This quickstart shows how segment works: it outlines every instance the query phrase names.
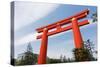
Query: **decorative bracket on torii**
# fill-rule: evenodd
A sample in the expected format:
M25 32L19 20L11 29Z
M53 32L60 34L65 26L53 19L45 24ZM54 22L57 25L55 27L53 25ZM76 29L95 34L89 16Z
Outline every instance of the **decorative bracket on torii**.
M39 33L43 33L42 34L37 36L37 39L42 39L40 50L40 54L38 58L38 64L45 64L46 62L47 51L48 37L49 36L60 33L66 31L71 30L72 28L73 32L75 45L75 48L82 48L83 47L82 43L83 45L83 42L81 34L79 27L82 26L87 25L85 24L89 24L88 20L83 20L79 22L78 20L79 20L86 17L89 13L89 11L87 8L86 10L82 10L84 11L78 13L74 15L59 21L49 25L42 27L41 27L35 30ZM68 26L64 27L63 26L67 24L70 24ZM53 31L50 31L51 30Z

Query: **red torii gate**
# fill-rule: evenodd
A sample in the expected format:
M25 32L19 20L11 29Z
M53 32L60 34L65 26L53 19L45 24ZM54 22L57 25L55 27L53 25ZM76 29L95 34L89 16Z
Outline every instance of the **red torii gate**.
M37 39L41 39L40 38L42 39L40 50L40 55L38 57L38 64L45 64L46 62L47 51L48 37L49 36L60 33L61 32L67 31L72 29L73 31L75 46L75 48L81 48L84 46L82 44L83 42L81 34L79 27L84 25L89 24L88 20L84 20L80 22L77 21L79 20L86 17L87 15L88 13L89 15L89 10L87 9L85 10L83 10L83 11L72 16L62 20L49 25L36 29L36 30L38 33L42 33L42 34L37 36ZM72 21L72 25L70 25L66 27L61 27L67 24L71 23ZM50 31L48 31L53 29L57 29L56 30Z

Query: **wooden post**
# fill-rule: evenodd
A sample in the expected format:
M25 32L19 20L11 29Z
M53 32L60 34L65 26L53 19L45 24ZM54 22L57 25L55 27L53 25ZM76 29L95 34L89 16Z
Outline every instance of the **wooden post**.
M38 64L46 64L47 49L48 39L47 32L48 34L48 29L46 28L44 28L42 37L42 41L40 50L40 54L38 58Z
M72 18L72 26L74 38L75 46L77 48L82 48L83 41L82 38L81 33L79 28L77 19L76 18Z

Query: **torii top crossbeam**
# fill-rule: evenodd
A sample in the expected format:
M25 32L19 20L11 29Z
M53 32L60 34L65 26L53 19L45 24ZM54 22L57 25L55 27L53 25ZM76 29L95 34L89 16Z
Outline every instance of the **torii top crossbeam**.
M89 10L87 8L86 10L82 10L84 11L78 13L74 15L59 21L52 24L50 24L46 26L41 27L36 29L37 32L39 33L43 32L43 29L46 28L49 30L56 28L59 28L59 31L56 31L48 32L47 36L48 34L48 36L58 33L68 30L72 29L72 26L71 25L64 28L61 28L61 26L65 25L71 22L72 20L72 18L74 18L78 20L82 19L82 18L86 17L89 12ZM79 22L78 25L81 26L88 24L88 20L86 20ZM42 35L40 35L36 37L38 38L36 39L40 39L42 36Z
M48 28L48 30L54 28L55 28L58 23L61 25L62 25L66 24L70 22L73 17L74 19L74 17L79 20L80 19L86 17L89 12L89 10L87 9L83 11L74 15L62 20L49 25L42 27L41 27L37 29L36 29L38 33L43 32L44 27L45 28Z

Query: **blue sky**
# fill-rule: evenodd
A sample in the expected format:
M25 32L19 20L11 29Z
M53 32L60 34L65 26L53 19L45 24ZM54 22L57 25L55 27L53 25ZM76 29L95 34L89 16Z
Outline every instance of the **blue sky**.
M17 2L16 0L15 5L15 18L14 16L15 24L15 57L19 56L18 55L18 54L23 53L26 49L28 43L30 42L33 48L33 52L39 54L39 50L41 43L41 39L37 40L36 37L39 34L36 32L36 28L38 28L42 26L50 24L60 20L68 17L75 14L76 13L88 8L90 11L89 15L84 19L87 19L91 20L91 14L95 12L96 12L97 8L94 6L84 6L74 5L58 4L41 3L25 2ZM61 55L65 55L68 59L68 57L71 58L73 57L72 52L71 52L74 47L75 47L74 45L73 34L71 29L70 31L68 31L54 35L49 37L48 43L48 47L47 56L51 57L52 58L59 58L60 56ZM97 49L97 23L91 23L93 24L89 24L80 28L81 29L81 33L83 38L83 40L91 39L95 45L95 49Z

